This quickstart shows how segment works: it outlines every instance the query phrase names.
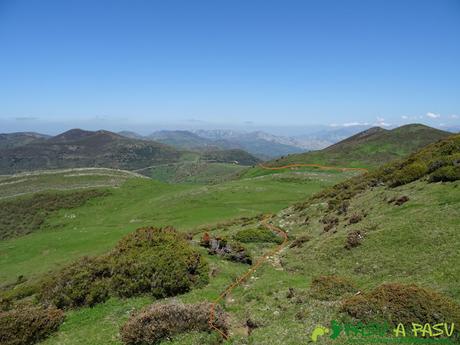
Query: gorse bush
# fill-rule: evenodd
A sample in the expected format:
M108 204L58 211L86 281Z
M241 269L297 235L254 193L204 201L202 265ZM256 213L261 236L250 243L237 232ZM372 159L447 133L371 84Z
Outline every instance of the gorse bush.
M311 297L320 300L335 300L344 295L348 293L355 293L357 290L353 282L345 278L333 275L329 275L327 276L321 276L316 278L312 281L309 293Z
M43 283L40 295L41 301L63 308L89 306L105 301L109 296L129 297L143 294L147 294L159 298L177 295L188 291L195 287L205 285L208 281L208 267L202 256L191 247L185 240L183 236L171 228L141 228L123 238L114 249L108 254L92 258L84 258L64 268L49 278Z
M182 235L178 233L172 228L142 228L121 240L111 254L112 268L111 288L118 296L127 297L144 293L148 293L158 298L172 296L189 291L194 286L202 286L208 282L208 267L202 256L192 248Z
M341 309L352 317L364 322L381 322L386 321L395 325L400 323L404 324L419 323L423 324L428 323L432 324L441 323L451 323L460 324L460 306L452 300L434 291L422 288L415 285L394 284L383 284L372 291L368 293L355 296L344 300Z
M100 257L91 258L85 257L63 268L62 270L48 278L44 283L40 292L40 299L47 304L51 304L59 308L90 306L103 302L109 297L109 283L111 275L111 269L108 257Z
M43 308L35 306L25 306L11 311L0 312L0 344L5 345L26 345L33 344L45 338L52 333L56 331L64 319L64 313L60 310L52 308Z
M121 329L121 338L124 344L129 345L136 345L157 344L163 340L175 335L186 332L195 331L213 331L208 322L209 322L211 304L206 302L195 304L181 304L177 303L167 304L154 304L135 314L131 317ZM226 335L228 330L227 317L220 307L216 305L213 325Z
M423 163L418 161L405 166L401 169L393 174L390 182L390 186L393 187L406 184L415 181L420 178L424 176L428 171L428 167Z
M234 239L240 242L247 243L255 242L256 243L264 243L262 242L282 244L283 239L272 231L268 229L264 228L254 228L252 229L246 229L238 231L234 236Z
M68 209L78 207L82 205L89 200L96 197L104 196L110 193L105 190L89 189L87 190L68 192L58 192L37 193L30 197L23 197L10 200L0 201L0 240L22 235L38 230L49 214L60 209Z
M430 176L429 181L432 182L449 182L453 181L460 180L460 166L446 166L439 168L433 172Z

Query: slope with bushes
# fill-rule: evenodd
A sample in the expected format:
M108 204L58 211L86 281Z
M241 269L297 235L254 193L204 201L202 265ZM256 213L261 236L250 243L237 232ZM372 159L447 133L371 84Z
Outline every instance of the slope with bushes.
M420 124L413 124L403 126L390 130L383 129L379 127L374 127L359 133L326 148L322 150L290 155L268 162L268 165L275 166L281 166L296 163L309 163L348 167L375 167L395 159L402 158L419 149L434 142L453 134Z

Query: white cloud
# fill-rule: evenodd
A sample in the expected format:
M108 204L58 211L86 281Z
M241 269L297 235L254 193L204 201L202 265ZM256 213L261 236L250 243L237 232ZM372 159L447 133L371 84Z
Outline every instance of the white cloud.
M373 124L376 126L384 127L388 127L392 125L390 123L386 123L384 118L380 117L377 117L377 122Z
M427 112L429 113L426 113L426 116L430 118L437 119L435 118L440 118L441 116L442 115L435 113L431 112Z
M369 125L369 123L363 122L351 122L349 123L345 123L341 125L344 127L360 126L364 126Z
M344 123L340 124L336 123L333 123L328 126L332 127L344 127L361 126L368 126L371 124L367 122L347 122L349 123Z
M402 119L407 120L409 117L405 115L401 116Z
M458 119L460 117L458 115L452 114L450 117L454 119Z

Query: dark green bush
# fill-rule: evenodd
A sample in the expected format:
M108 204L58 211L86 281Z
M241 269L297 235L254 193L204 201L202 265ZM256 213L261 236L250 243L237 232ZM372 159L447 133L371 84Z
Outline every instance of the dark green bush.
M414 181L424 176L428 171L428 167L423 162L417 161L413 163L408 165L403 168L394 174L390 183L390 186L394 187L406 184Z
M49 278L42 285L40 296L41 301L50 304L63 308L85 306L91 306L104 301L111 295L126 297L144 294L148 294L158 298L172 296L189 291L193 287L205 285L208 281L208 267L202 256L191 247L185 240L183 236L171 228L141 228L123 238L111 253L93 258L84 258L66 267Z
M209 320L211 308L211 304L206 302L194 304L180 304L176 303L170 304L154 304L135 314L126 322L121 329L121 337L124 344L129 345L136 345L157 344L163 340L177 334L193 331L213 331L209 324ZM227 317L220 307L216 305L215 312L215 317L213 325L226 335L228 330Z
M85 257L65 267L60 271L45 280L41 289L39 298L46 304L51 304L59 308L90 306L103 302L109 298L109 280L111 276L111 268L107 257L99 257L91 258Z
M15 304L19 301L35 294L39 291L39 286L36 284L20 283L4 290L0 292L0 311L4 311L8 310L13 309Z
M18 309L4 312L0 312L0 344L5 345L25 345L34 344L39 341L42 340L57 330L59 326L64 320L64 313L60 310L52 308L45 309L40 307L29 306Z
M353 282L345 278L333 275L326 276L321 276L314 279L311 284L310 291L310 296L316 299L321 300L335 300L344 295L348 293L355 293L357 290Z
M194 286L202 286L208 282L208 272L207 265L201 255L192 248L183 237L171 228L142 228L122 239L110 255L112 259L112 269L111 290L121 297L126 297L146 293L158 298L175 295L189 291Z
M453 322L457 325L460 324L460 306L452 300L434 291L422 288L415 285L394 284L384 284L378 287L369 293L354 296L344 300L341 309L342 311L363 322L381 322L386 321L395 325L400 323L404 324L419 323L449 323Z
M429 181L432 182L449 182L453 181L460 180L460 166L444 166L434 171L430 176Z
M272 231L268 229L264 228L254 228L252 229L246 229L238 231L235 235L234 239L240 242L247 243L255 242L256 243L260 243L264 242L281 244L283 241L283 239Z

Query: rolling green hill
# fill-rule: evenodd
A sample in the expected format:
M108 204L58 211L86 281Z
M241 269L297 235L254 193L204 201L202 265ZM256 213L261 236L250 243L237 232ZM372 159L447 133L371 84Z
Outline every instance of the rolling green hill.
M10 174L28 171L51 169L80 168L89 168L102 167L143 172L145 168L172 163L178 163L194 161L211 161L221 163L235 163L241 165L251 165L256 163L260 160L242 150L209 150L201 153L181 150L150 140L133 139L111 132L102 130L98 131L87 131L79 129L73 129L51 138L41 138L28 141L22 137L29 138L25 134L19 137L23 138L20 145L18 138L15 145L0 147L0 174ZM13 142L12 138L7 142Z
M16 148L0 150L0 173L7 174L40 169L55 169L89 167L102 167L131 170L140 168L150 165L168 162L175 162L180 160L182 153L175 149L162 144L126 138L108 131L98 131L94 132L75 129L43 141L30 143Z
M187 183L210 184L214 184L238 178L240 173L248 169L246 168L248 167L232 163L216 163L201 161L187 161L183 162L167 164L155 166L143 171L143 174L160 181L171 183Z
M244 241L244 247L255 262L280 242L266 231L259 214L268 212L275 213L269 222L286 231L289 241L279 254L270 255L254 274L224 298L221 305L229 318L229 340L223 340L218 333L195 330L164 338L160 345L236 344L279 345L309 343L312 331L319 325L329 327L333 320L352 323L373 321L394 323L401 319L418 322L457 322L460 308L460 290L458 285L460 236L458 230L460 202L460 135L452 135L429 145L403 159L391 162L366 174L308 169L278 173L248 175L242 179L209 186L163 184L149 179L131 179L107 195L90 200L81 206L70 210L59 210L47 216L40 230L21 237L0 241L0 280L4 283L1 294L30 300L36 280L84 255L95 255L110 251L121 237L137 228L148 225L173 225L181 231L190 233L190 244L205 257L210 267L209 284L168 299L157 300L148 295L130 298L113 297L94 306L67 310L65 323L43 343L47 345L94 344L122 344L118 333L131 312L153 303L173 302L194 303L214 300L249 267L245 264L228 261L198 246L206 233L214 237ZM343 333L338 340L324 336L317 342L325 345L366 343L362 338L354 338ZM394 338L381 343L399 343ZM406 339L405 344L420 344ZM456 334L451 343L459 342Z
M133 178L145 178L145 176L128 171L103 168L76 168L74 169L61 169L45 171L37 171L22 173L14 175L0 175L0 200L17 196L52 190L55 191L65 191L77 189L117 187L121 185L127 180Z
M412 124L403 126L390 130L383 129L379 127L374 127L359 133L322 150L290 155L268 162L267 165L274 166L281 166L296 163L319 164L326 165L352 167L375 167L391 160L404 157L422 147L453 134L420 124Z

